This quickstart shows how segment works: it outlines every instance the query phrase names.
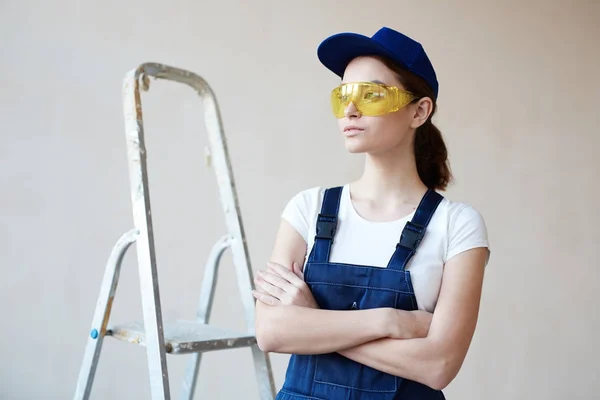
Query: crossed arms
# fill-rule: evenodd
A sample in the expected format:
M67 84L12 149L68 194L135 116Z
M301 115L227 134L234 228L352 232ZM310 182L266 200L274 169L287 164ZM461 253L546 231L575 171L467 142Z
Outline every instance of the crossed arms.
M485 264L488 254L486 248L477 248L462 253L452 258L445 264L442 285L435 312L431 314L421 311L406 311L386 308L346 311L319 310L303 278L302 271L296 266L303 265L306 254L306 242L287 221L282 220L268 267L258 273L256 279L256 333L259 347L264 351L293 354L319 354L335 352L355 361L387 373L419 382L438 390L445 388L455 377L463 364L475 330L478 316Z

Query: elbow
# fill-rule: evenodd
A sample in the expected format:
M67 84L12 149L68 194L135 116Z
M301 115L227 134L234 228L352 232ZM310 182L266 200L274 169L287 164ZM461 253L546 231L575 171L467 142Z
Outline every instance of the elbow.
M432 389L441 391L445 389L454 379L458 373L460 366L452 357L444 356L434 361L434 365L430 370L429 378L427 383Z
M256 340L257 344L261 351L266 352L275 352L277 347L275 337L271 331L262 327L257 326L256 333Z
M276 352L278 348L278 340L275 328L276 324L273 320L273 316L271 315L270 310L263 310L263 312L258 314L255 323L255 333L257 344L261 351L266 352Z
M426 338L429 343L429 361L426 368L426 377L423 383L435 390L441 391L448 387L458 374L460 370L466 355L466 351L462 346L458 346L455 341L449 341L445 339L437 339L433 337Z
M271 341L263 336L257 334L256 338L257 344L260 350L265 353L274 352L274 347Z

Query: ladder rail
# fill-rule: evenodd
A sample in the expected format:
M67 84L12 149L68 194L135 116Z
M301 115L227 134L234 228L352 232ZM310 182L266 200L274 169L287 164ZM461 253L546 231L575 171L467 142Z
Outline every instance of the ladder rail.
M208 324L213 303L219 265L223 253L230 247L231 239L230 235L225 235L212 247L205 268L201 289L199 305L197 311L197 320L202 323ZM181 400L192 400L196 388L202 353L196 353L191 356L186 369L184 380L180 397Z
M207 324L209 323L214 297L218 271L222 254L231 246L231 236L225 235L212 247L207 261L205 265L205 269L201 289L199 304L197 311L197 321Z
M164 337L163 323L158 280L149 188L147 168L147 152L145 147L140 86L147 90L147 79L142 73L144 68L140 67L127 73L123 83L123 108L125 120L125 127L132 207L134 224L139 231L137 246L138 267L142 302L142 309L146 339L146 349L151 395L152 400L170 400L170 393Z
M95 312L91 326L90 335L88 336L86 348L79 375L76 390L73 399L78 400L88 399L90 395L103 343L107 328L118 283L123 258L131 245L136 241L139 232L134 228L121 236L113 248L107 262L99 295L96 304Z
M271 400L275 399L276 393L275 383L273 378L271 362L268 354L262 351L258 346L258 344L254 344L251 348L256 371L256 375L260 399L263 400Z

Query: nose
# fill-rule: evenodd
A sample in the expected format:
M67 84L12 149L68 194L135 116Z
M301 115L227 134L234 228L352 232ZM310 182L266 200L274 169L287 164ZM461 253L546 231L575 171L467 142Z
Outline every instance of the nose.
M346 118L359 118L361 114L355 106L353 102L350 102L346 107L344 111L344 114Z

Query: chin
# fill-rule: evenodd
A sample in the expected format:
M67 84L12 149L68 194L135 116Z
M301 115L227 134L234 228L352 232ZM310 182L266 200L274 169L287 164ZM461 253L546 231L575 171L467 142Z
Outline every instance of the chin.
M357 135L348 137L344 136L344 145L347 151L351 153L363 153L369 150L371 140L363 134L359 134Z
M352 154L356 154L365 153L367 150L366 146L363 145L359 143L346 143L345 146L347 151Z

